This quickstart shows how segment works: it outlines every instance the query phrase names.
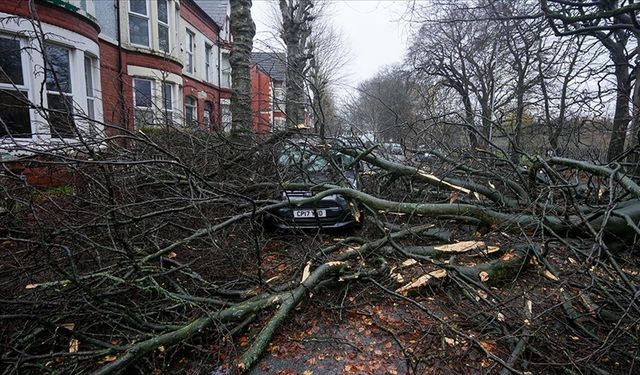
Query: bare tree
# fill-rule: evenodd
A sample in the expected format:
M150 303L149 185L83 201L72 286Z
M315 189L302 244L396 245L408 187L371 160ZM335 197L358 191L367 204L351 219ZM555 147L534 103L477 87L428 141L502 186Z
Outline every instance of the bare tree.
M312 23L315 18L314 9L315 4L314 0L279 0L279 4L282 20L281 37L286 48L287 58L286 85L286 110L288 127L292 127L305 122L305 106L306 102L305 87L305 74L310 55L309 56L307 44L312 31Z
M550 25L557 35L566 36L579 34L594 37L608 50L613 67L616 85L616 96L614 120L608 151L607 160L612 162L623 155L628 125L631 118L629 113L632 96L632 82L635 78L632 68L631 60L637 51L639 27L637 21L638 6L631 1L610 1L585 3L581 2L569 2L554 0L541 0L541 6Z

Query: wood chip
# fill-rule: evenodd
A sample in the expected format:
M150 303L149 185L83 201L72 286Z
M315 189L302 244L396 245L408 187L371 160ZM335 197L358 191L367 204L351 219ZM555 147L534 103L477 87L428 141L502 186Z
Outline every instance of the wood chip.
M560 279L548 270L545 270L543 273L544 276L549 279L555 281L559 281Z
M489 274L485 271L483 271L479 273L479 277L482 282L485 282L489 280Z
M483 248L487 245L482 241L463 241L457 243L434 246L434 250L445 252L453 252L457 253L466 252L480 248Z
M402 263L402 267L408 267L418 263L415 259L407 259Z
M396 292L401 294L406 295L410 290L417 289L425 285L432 279L441 279L447 276L447 272L444 270L436 270L424 275L420 277L416 280L396 290Z

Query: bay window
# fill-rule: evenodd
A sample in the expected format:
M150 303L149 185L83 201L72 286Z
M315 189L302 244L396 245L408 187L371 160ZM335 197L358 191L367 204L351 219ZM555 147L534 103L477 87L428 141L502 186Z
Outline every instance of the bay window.
M149 2L146 0L129 0L129 39L132 44L138 45L146 47L150 47L149 12Z
M0 137L9 136L18 138L31 137L32 133L31 128L31 122L29 108L29 91L27 83L28 78L24 73L24 65L22 49L22 40L11 37L0 35L0 74Z

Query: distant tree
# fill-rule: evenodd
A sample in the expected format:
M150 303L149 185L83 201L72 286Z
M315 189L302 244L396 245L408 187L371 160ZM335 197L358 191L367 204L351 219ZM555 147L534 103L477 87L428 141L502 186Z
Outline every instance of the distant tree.
M347 106L347 117L349 125L360 131L374 132L379 139L398 141L404 138L411 130L415 123L415 111L411 94L413 89L408 76L399 66L387 68L380 72L374 77L358 85L358 94Z
M325 136L328 127L334 130L337 128L337 110L335 94L335 88L344 78L344 68L349 59L348 52L341 35L329 21L326 12L322 12L314 22L312 33L309 40L308 47L310 58L306 74L309 85L315 130L321 137Z
M608 50L610 59L613 64L617 90L613 126L606 160L613 161L623 154L628 126L630 119L630 101L632 97L632 81L636 78L637 68L632 68L631 59L638 54L638 37L640 30L637 17L640 10L640 4L633 1L595 1L591 2L556 0L540 0L540 4L550 26L558 36L587 35L595 38ZM634 114L638 112L640 98L635 94Z

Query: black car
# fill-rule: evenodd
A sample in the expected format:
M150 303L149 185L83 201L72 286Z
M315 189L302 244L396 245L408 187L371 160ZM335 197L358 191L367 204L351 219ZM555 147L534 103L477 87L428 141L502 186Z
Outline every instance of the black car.
M287 230L294 229L341 229L356 228L360 226L362 221L362 215L358 207L357 203L340 194L333 194L322 198L314 202L297 205L300 201L314 196L311 187L325 184L329 184L356 189L360 188L358 173L358 163L350 156L333 151L327 144L319 145L306 141L302 142L292 142L284 146L278 156L277 164L283 178L283 188L278 199L289 202L287 206L271 211L267 216L267 222L270 227Z

